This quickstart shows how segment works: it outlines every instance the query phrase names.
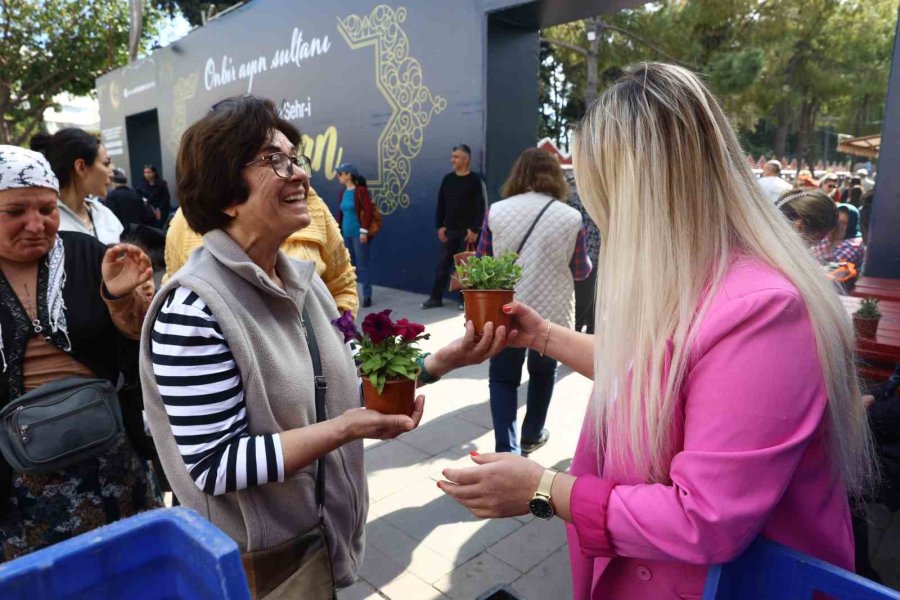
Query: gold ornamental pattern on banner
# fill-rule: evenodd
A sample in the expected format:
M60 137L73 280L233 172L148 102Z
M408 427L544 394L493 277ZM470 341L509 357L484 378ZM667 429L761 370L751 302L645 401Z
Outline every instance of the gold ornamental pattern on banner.
M375 46L375 83L391 107L391 115L379 137L378 146L378 179L367 182L382 213L387 214L410 205L410 198L405 189L411 177L411 162L422 150L425 130L433 117L446 109L447 100L434 94L423 83L423 71L420 62L409 55L409 40L401 25L406 19L407 13L404 7L395 9L387 5L378 5L367 16L351 15L338 21L338 29L349 46L355 50L370 46Z

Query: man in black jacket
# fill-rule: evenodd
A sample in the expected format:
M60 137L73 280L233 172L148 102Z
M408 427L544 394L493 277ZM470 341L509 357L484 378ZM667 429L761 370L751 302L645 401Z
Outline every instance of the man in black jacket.
M127 232L131 225L152 225L156 223L160 215L158 211L149 206L139 194L128 186L125 172L120 169L114 169L112 175L112 182L115 187L107 196L105 204L119 219Z
M475 246L485 213L485 200L482 181L479 175L470 171L471 150L466 144L459 144L452 149L451 161L454 171L444 177L439 191L436 215L437 238L442 243L433 288L430 296L421 306L426 309L441 306L443 294L448 288L453 262L453 256L467 245Z

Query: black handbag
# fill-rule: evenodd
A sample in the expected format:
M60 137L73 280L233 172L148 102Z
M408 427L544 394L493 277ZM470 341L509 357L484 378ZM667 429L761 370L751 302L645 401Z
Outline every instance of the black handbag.
M117 393L108 380L77 377L68 377L42 385L7 404L0 412L0 452L13 470L24 473L38 473L55 472L101 454L124 434L123 421Z
M515 253L520 255L522 250L538 222L544 214L549 208L556 200L552 198L542 209L538 214L527 231L525 235L521 241Z

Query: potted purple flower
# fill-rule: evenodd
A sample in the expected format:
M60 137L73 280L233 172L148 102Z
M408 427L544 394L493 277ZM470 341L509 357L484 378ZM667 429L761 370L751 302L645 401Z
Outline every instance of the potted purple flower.
M349 342L357 351L355 358L359 373L363 380L363 388L366 407L384 414L400 414L411 415L414 408L416 383L419 372L418 360L422 354L416 343L431 336L424 333L424 325L413 323L404 318L395 322L390 319L390 309L370 314L363 320L360 333L357 329L351 313L346 310L340 318L331 321L343 335L345 342Z

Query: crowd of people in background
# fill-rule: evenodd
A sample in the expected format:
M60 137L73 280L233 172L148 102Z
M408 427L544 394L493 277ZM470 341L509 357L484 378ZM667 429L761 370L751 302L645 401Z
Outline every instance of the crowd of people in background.
M654 569L653 590L700 595L707 565L732 559L758 533L846 568L854 568L848 497L861 498L870 483L873 465L861 391L852 375L853 338L834 287L817 267L848 263L862 269L874 184L865 168L848 177L800 171L791 183L771 160L755 183L724 113L700 79L678 66L647 63L629 69L590 109L575 138L580 171L566 172L555 157L535 147L520 154L494 203L465 143L451 148L451 171L436 190L435 233L440 245L432 289L422 308L442 307L457 253L519 254L522 273L514 302L504 307L514 323L476 337L470 323L464 336L422 361L422 385L458 367L490 361L489 388L496 452L468 469L448 469L438 487L481 517L524 515L535 500L568 522L575 596L586 600L598 584L613 598L635 598L635 583L617 575L622 568ZM37 477L0 463L0 558L7 560L162 503L162 490L204 515L239 543L255 595L261 596L288 582L271 565L298 560L292 546L322 526L335 585L349 585L357 578L367 506L362 439L389 439L417 427L425 406L421 396L410 418L359 410L358 380L352 357L329 323L341 313L373 306L371 250L382 216L358 167L346 162L336 169L341 188L334 215L310 184L312 164L299 150L301 134L264 99L247 95L222 101L184 133L177 156L177 206L157 167L148 164L132 187L98 138L76 128L35 136L31 150L0 146L0 406L81 377L118 393L123 415L122 436L77 463ZM546 444L551 434L545 426L560 363L598 382L570 474L551 472L526 457ZM883 412L900 381L897 375L865 396ZM517 425L518 390L525 364L529 371L526 417ZM321 368L327 371L328 415L322 415L315 386ZM312 464L330 473L323 491L310 485ZM722 164L715 182L696 167L711 161ZM152 274L165 270L158 293ZM649 140L653 154L632 141Z
M788 218L802 234L819 262L827 268L849 264L856 273L862 272L865 256L865 247L874 196L875 180L869 176L868 168L860 167L853 175L825 172L818 181L809 169L800 170L793 185L782 175L782 166L779 161L773 160L766 163L757 182L762 191ZM854 278L843 282L847 288L852 288Z

